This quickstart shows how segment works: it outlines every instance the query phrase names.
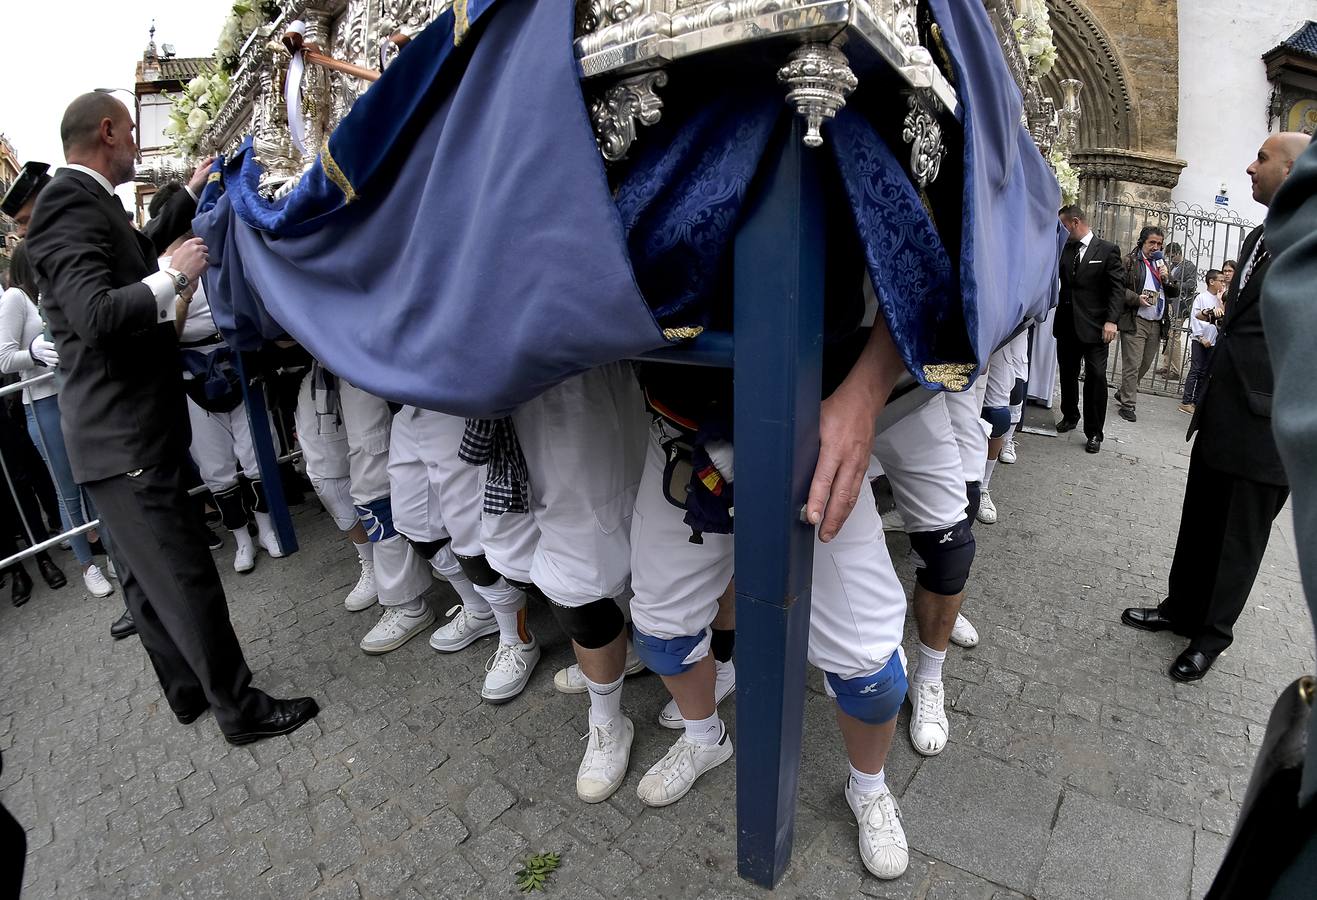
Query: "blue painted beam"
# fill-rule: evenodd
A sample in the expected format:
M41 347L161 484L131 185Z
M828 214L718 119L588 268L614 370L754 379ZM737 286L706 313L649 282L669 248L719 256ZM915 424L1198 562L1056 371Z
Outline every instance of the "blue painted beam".
M669 363L721 368L731 368L733 364L733 337L731 333L706 331L694 339L643 354L640 358Z
M734 267L736 503L735 568L737 627L737 794L738 868L742 877L770 888L780 880L791 858L801 746L814 535L800 517L817 457L823 340L824 236L819 152L803 146L804 123L796 117L790 134L765 157L770 170L736 237Z
M299 548L283 489L282 478L278 462L278 454L270 427L270 419L259 364L252 353L236 353L235 357L242 387L244 402L259 470L269 507L269 513L281 548L286 556L295 553Z

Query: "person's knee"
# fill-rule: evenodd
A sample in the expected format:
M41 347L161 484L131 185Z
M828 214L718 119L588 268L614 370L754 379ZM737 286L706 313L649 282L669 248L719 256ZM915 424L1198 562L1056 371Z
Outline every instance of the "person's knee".
M394 527L390 497L386 495L364 504L357 504L356 509L359 520L366 532L368 538L373 544L396 537L398 533Z
M497 583L501 577L489 564L487 557L483 554L472 556L464 556L460 554L454 554L466 578L474 584L481 587L489 587Z
M707 627L694 635L681 636L669 639L658 637L633 628L633 640L636 654L652 671L661 676L675 676L687 671L709 653L712 632Z
M969 518L949 528L935 531L913 533L909 535L910 544L922 563L916 570L915 577L918 584L932 593L945 596L956 596L964 590L976 552L976 545Z
M871 725L885 724L895 718L906 695L908 685L906 673L898 652L893 652L884 666L875 673L845 679L831 672L826 673L826 679L840 709L849 716Z
M599 649L608 645L622 633L625 623L622 613L613 598L602 598L580 606L568 607L551 601L550 605L555 617L563 631L577 644L586 649Z
M440 550L449 543L450 538L446 537L435 540L426 541L416 540L409 537L406 538L411 545L414 551L423 559L431 561Z
M984 407L981 414L982 418L991 426L990 438L1001 438L1006 434L1011 425L1011 414L1009 406L995 406L993 407Z

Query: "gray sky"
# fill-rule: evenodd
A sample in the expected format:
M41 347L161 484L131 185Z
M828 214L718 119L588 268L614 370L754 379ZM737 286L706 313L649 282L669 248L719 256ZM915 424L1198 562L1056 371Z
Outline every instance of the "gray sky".
M151 22L156 20L156 44L172 43L180 56L204 56L212 53L231 0L0 0L0 133L5 133L22 161L37 159L57 165L63 162L58 130L64 107L78 94L99 87L133 89L135 65L148 44ZM131 96L119 92L116 96L131 106Z

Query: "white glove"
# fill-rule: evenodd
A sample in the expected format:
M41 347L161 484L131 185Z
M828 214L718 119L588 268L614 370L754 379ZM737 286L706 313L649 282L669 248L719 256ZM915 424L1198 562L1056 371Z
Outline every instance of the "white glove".
M30 355L37 365L56 368L59 362L59 357L56 351L54 343L39 335L32 342L29 348Z

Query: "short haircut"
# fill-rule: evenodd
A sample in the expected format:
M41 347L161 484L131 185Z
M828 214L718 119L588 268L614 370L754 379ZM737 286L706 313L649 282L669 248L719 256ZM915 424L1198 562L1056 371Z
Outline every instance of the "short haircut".
M1086 217L1082 208L1076 204L1069 204L1064 206L1059 210L1058 215L1081 221L1086 221Z
M1182 246L1178 243L1172 242L1166 245L1167 254L1172 255L1182 254Z
M148 211L151 218L155 218L165 206L183 187L181 183L176 181L171 181L161 186L154 194L148 206Z
M1223 274L1221 270L1217 269L1208 269L1204 276L1204 283L1210 283L1214 278L1218 278Z
M126 107L109 93L91 92L79 96L67 107L61 120L60 133L61 139L66 157L69 151L86 148L94 142L99 132L101 122L106 118L113 118L127 112Z

